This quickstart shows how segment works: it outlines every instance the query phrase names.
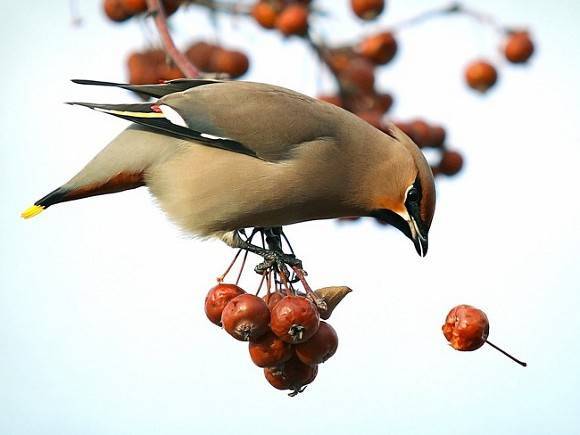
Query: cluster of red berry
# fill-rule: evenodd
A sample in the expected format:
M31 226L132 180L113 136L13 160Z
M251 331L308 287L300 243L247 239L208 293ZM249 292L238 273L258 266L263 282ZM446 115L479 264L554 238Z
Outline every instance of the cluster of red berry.
M226 49L226 48L205 42L201 41L191 44L186 53L187 58L200 70L207 73L224 74L232 78L237 78L246 73L249 67L249 61L246 55L239 51ZM149 49L142 52L135 52L128 57L127 64L129 75L129 82L133 84L144 84L155 83L184 77L180 69L171 62L164 51L160 49Z
M251 9L251 15L259 25L266 29L276 29L286 36L297 35L302 36L306 34L308 30L309 6L311 0L299 0L295 1L281 0L258 0Z
M185 53L191 62L201 71L208 73L226 74L231 78L238 78L246 73L249 68L249 58L241 51L227 49L221 46L202 41L198 41L190 45L187 49Z
M460 152L448 148L445 142L446 136L446 131L441 125L432 125L421 119L416 119L409 122L396 122L395 124L404 132L421 148L430 148L438 151L440 155L438 161L430 166L434 176L442 175L449 176L453 176L460 172L463 166L463 158Z
M523 64L527 62L534 53L534 45L528 32L526 31L508 31L507 35L502 48L503 54L507 61L514 64ZM490 62L484 59L480 59L469 64L465 71L465 78L469 87L479 92L484 93L496 84L498 77L498 73L496 67Z
M258 24L266 29L276 29L286 36L296 35L301 36L305 35L308 31L309 26L308 23L309 15L311 11L309 7L312 0L258 0L252 8L251 14ZM384 0L351 0L351 7L354 13L360 18L364 20L371 20L377 17L384 9L385 4Z
M221 327L236 340L249 341L249 353L254 364L263 369L267 381L274 387L281 390L292 390L291 397L300 392L317 377L318 364L325 362L337 351L338 337L333 327L321 319L328 319L333 309L346 293L343 287L332 287L319 290L311 295L294 294L289 290L286 295L280 291L269 292L262 297L248 293L235 284L219 283L208 292L205 301L205 313L211 322Z
M141 52L131 53L127 59L127 66L129 74L129 82L136 85L157 83L163 80L170 80L183 77L182 72L174 65L167 61L167 57L164 51L160 49L151 49Z
M116 22L123 22L135 16L145 13L148 9L146 0L103 0L103 9L108 18ZM183 0L162 0L162 4L165 12L168 16L176 12Z

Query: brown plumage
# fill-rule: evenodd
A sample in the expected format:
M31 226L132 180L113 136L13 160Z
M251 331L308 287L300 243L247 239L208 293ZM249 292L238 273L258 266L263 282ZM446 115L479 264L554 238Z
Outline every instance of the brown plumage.
M276 227L303 221L348 216L382 216L413 240L419 253L424 255L435 204L435 192L432 174L424 156L412 141L394 125L390 126L390 135L384 134L352 114L337 107L283 88L258 83L179 80L163 85L149 85L144 89L159 99L154 104L104 105L77 103L130 120L141 125L132 125L118 136L69 182L36 203L41 208L71 199L74 192L107 193L133 187L142 181L131 174L143 174L143 180L168 216L183 229L195 236L220 238L230 244L235 244L235 231L246 227Z

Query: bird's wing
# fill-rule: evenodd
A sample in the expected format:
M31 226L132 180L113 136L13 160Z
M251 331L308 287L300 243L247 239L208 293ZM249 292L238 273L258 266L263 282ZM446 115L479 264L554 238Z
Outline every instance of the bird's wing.
M213 136L175 123L170 120L171 115L167 116L158 105L149 103L131 104L101 104L81 102L68 102L67 104L84 106L92 109L119 117L150 128L161 133L184 139L191 139L208 146L234 152L248 155L253 157L257 157L256 152L242 144L234 140L226 138Z
M335 139L338 124L352 122L353 115L334 106L284 88L257 83L234 81L223 81L175 80L162 85L144 85L151 95L162 92L157 86L188 86L185 91L171 92L153 103L131 104L100 104L73 102L68 104L81 105L144 125L162 133L197 141L206 145L244 154L273 162L291 159L294 149L325 139ZM129 85L107 84L103 82L96 82L108 86L118 86L138 92L145 88Z
M295 148L316 142L321 139L335 140L339 124L351 123L353 115L334 106L281 87L256 83L236 81L229 81L206 86L195 87L186 91L167 95L159 100L157 104L171 107L176 113L176 121L195 131L200 131L218 137L227 138L243 144L254 151L260 158L271 161L281 161L292 157Z
M86 85L112 87L116 87L134 92L138 94L156 98L160 98L166 95L177 92L181 92L191 88L210 84L221 83L221 80L205 79L176 79L157 84L137 85L102 81L79 79L70 80L77 84Z

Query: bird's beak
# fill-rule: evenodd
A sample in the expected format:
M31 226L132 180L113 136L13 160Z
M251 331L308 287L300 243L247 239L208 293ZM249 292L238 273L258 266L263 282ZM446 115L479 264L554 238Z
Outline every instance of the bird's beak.
M407 210L403 212L397 212L398 215L406 222L408 226L409 232L408 236L412 241L417 252L421 257L425 257L427 253L428 247L428 238L427 234L422 234L419 226L415 217L411 216Z
M393 226L398 229L412 241L418 254L422 257L426 256L428 248L428 237L426 231L421 231L421 227L417 222L418 218L411 216L407 210L396 212L386 209L381 209L370 214L370 216L377 218Z
M409 226L411 234L411 240L413 241L415 248L417 252L421 257L425 257L427 253L428 247L428 240L427 235L423 235L420 230L415 220L412 216L407 222Z

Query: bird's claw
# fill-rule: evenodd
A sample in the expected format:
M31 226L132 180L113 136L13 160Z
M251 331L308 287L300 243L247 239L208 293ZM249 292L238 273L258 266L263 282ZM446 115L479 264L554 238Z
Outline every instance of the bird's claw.
M254 270L259 274L263 274L272 268L281 271L286 269L286 266L302 268L302 264L301 260L297 259L295 255L291 254L286 254L280 251L269 251L264 257L264 261L256 266Z

